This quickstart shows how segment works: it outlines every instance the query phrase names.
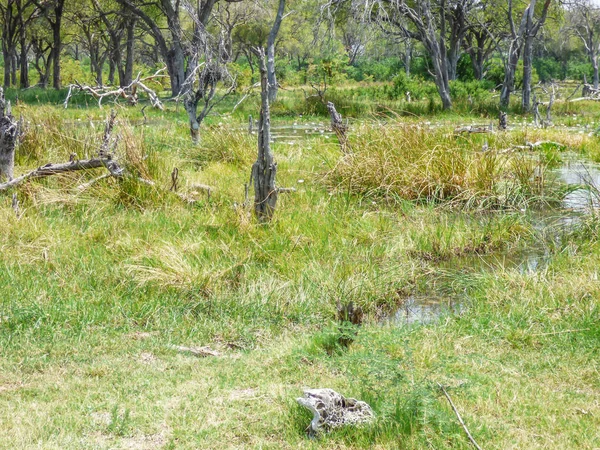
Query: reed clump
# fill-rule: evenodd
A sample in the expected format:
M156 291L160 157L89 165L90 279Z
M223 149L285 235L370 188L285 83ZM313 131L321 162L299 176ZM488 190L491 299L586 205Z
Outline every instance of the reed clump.
M542 199L549 194L544 188L544 175L547 169L545 162L527 152L515 151L497 146L505 144L503 139L490 139L491 145L483 144L481 138L458 136L444 129L433 129L423 125L407 124L397 121L385 123L369 123L361 125L352 136L353 153L343 156L325 178L329 187L335 190L368 197L381 198L392 202L407 201L442 203L487 209L494 208L520 208Z

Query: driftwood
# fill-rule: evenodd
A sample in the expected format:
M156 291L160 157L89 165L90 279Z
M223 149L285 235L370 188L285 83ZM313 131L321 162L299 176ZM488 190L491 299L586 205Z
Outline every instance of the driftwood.
M116 116L113 110L106 123L102 142L97 157L85 160L78 160L75 155L71 155L70 161L65 163L49 163L16 178L10 180L4 183L0 184L0 191L5 190L18 185L30 179L40 178L63 173L82 170L93 169L102 167L106 168L111 176L119 177L123 175L124 171L113 158L110 149L112 141L111 136Z
M591 85L586 83L583 87L582 92L582 96L584 97L588 97L595 98L600 100L600 89L596 89Z
M348 129L348 125L343 122L341 114L336 110L335 106L332 102L328 102L327 105L331 120L331 125L332 131L334 131L338 139L342 153L347 154L349 149L347 133Z
M68 107L68 103L74 92L75 91L85 92L89 94L93 97L98 100L98 105L102 107L102 102L106 97L111 97L115 100L122 98L126 100L132 105L138 104L138 89L147 94L152 106L157 109L164 110L164 106L158 97L155 91L149 88L145 83L156 78L166 76L161 74L166 68L158 70L154 75L142 79L140 73L128 86L111 90L107 90L102 87L94 87L83 85L77 81L73 84L69 85L69 90L66 98L63 104L65 109Z
M313 389L305 390L303 397L297 398L297 403L313 412L313 418L307 430L309 436L315 436L321 432L347 425L358 425L371 422L375 416L370 406L365 402L350 398L346 398L332 389Z
M5 178L11 180L13 176L14 166L14 157L17 141L19 129L17 122L14 119L11 112L10 102L5 102L4 91L0 87L0 181Z
M455 134L470 133L493 133L493 124L490 123L489 125L473 125L455 128L454 131Z
M556 146L560 148L566 148L567 145L558 142L545 140L547 141L538 141L534 143L528 142L524 145L516 145L506 149L499 151L499 153L510 153L519 150L532 150L539 147L543 145L552 145Z
M65 163L50 163L33 170L28 173L4 183L0 184L0 191L5 190L18 185L30 179L40 178L63 173L82 170L93 169L103 167L108 169L111 176L115 176L120 177L123 173L123 169L113 160L109 157L103 158L94 158L86 160L78 160Z
M254 51L258 57L261 80L261 107L258 125L258 154L256 162L252 165L251 179L254 183L255 196L254 205L255 214L260 222L267 222L271 220L276 207L279 192L276 186L275 181L277 170L277 165L274 161L273 153L270 146L270 116L269 101L268 97L269 93L267 75L267 70L264 49L258 48Z

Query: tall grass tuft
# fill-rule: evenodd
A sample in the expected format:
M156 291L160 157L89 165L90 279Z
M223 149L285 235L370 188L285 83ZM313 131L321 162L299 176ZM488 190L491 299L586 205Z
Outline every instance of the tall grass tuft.
M492 141L490 148L484 150L479 138L457 136L441 130L432 129L418 125L408 125L396 121L387 123L364 124L357 129L352 140L353 154L343 156L325 178L330 187L339 191L397 202L404 200L423 202L450 203L485 209L492 208L521 207L541 198L544 192L543 177L546 167L540 160L526 153L508 152L492 147L495 143L503 145L503 140Z

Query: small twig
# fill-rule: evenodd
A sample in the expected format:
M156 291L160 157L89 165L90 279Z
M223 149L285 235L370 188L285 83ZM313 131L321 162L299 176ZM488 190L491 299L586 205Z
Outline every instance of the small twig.
M88 182L82 184L77 187L78 190L83 191L87 189L99 181L113 176L113 174L111 173L107 173L100 176L98 177L93 179Z
M14 211L17 218L20 218L19 201L16 193L13 193L12 196L12 207Z
M439 383L437 383L439 387L442 391L450 404L459 422L466 433L467 437L477 450L481 450L481 448L474 439L469 431L462 418L446 389Z
M179 171L177 167L175 167L172 172L171 175L171 179L172 183L170 189L171 191L176 192L178 191L178 177Z
M278 193L293 193L297 191L297 189L292 187L290 188L281 187L277 188Z

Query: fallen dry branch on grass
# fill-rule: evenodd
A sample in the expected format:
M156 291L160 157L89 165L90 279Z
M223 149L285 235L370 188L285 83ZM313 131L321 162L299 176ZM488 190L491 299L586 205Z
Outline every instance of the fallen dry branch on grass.
M123 169L113 160L109 157L104 158L94 158L86 160L78 160L65 163L49 163L21 176L4 183L0 184L0 191L6 190L10 188L18 185L30 179L40 178L68 172L104 167L110 172L110 176L120 177L123 173Z
M493 131L493 126L494 125L491 124L487 125L475 125L460 127L455 128L454 131L455 134L469 133L492 133Z
M534 143L528 142L524 145L516 145L506 149L499 151L499 153L509 153L522 150L532 150L540 147L544 145L552 145L558 147L562 149L567 148L567 145L558 142L545 140L547 141L538 141Z
M473 445L476 449L481 450L481 448L472 436L456 407L453 402L450 396L444 387L439 383L438 384L439 388L441 389L451 406L458 420L465 432L469 440Z
M568 101L570 101L570 102L589 101L600 101L600 97L580 97Z
M145 83L154 79L166 76L161 74L165 68L159 70L154 74L148 77L142 78L140 73L128 86L116 89L109 90L103 87L93 87L81 84L77 81L69 86L69 90L66 98L63 104L65 109L68 107L68 103L70 99L75 91L85 92L89 94L93 97L98 100L98 105L102 107L102 102L105 98L112 97L115 101L120 98L127 100L132 105L138 104L138 89L146 93L152 106L157 109L164 110L164 106L158 97L155 91L149 88Z
M102 142L99 149L98 156L90 159L82 160L77 160L75 155L73 154L70 161L65 163L50 163L39 167L21 176L0 184L0 191L14 187L30 179L41 178L64 173L83 170L93 169L103 167L107 169L110 176L120 177L124 174L124 170L119 165L112 157L110 150L116 146L116 140L111 139L113 129L116 117L116 113L113 110L107 120L103 137Z

